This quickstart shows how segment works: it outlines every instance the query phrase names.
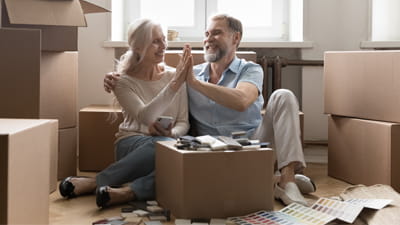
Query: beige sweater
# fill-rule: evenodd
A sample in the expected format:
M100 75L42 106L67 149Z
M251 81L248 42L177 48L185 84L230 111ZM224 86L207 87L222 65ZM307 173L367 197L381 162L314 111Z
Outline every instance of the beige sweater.
M119 127L119 131L116 135L117 141L125 137L135 135L149 135L148 126L156 121L157 117L162 116L170 116L174 118L174 125L172 129L172 136L177 137L186 134L189 128L188 115L188 104L187 99L186 84L184 83L177 93L167 86L174 75L175 71L165 69L161 79L154 81L146 81L134 78L127 75L123 75L118 80L114 89L114 93L122 109L124 120Z

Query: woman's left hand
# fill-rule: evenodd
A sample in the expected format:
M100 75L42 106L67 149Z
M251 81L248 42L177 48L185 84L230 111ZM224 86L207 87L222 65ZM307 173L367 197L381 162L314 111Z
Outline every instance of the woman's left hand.
M168 128L165 129L159 122L155 122L149 126L149 131L150 135L155 136L159 136L172 137L172 124L170 124Z

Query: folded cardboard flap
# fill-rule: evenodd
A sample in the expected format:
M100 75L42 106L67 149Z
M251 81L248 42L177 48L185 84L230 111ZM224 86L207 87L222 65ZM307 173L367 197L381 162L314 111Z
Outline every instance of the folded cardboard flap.
M11 24L20 24L43 25L71 26L86 26L86 22L84 16L83 11L78 0L64 1L56 1L18 0L19 1L11 0L5 0L7 12L8 12L9 18Z
M109 10L101 7L88 2L83 0L80 0L80 3L84 14L96 13L105 12L112 12Z
M10 24L42 25L65 26L74 26L83 27L87 26L84 13L108 12L108 10L85 1L73 0L17 0L19 1L11 0L5 0L5 4L9 19Z
M78 51L78 26L86 26L86 21L83 13L108 12L110 11L98 6L82 0L39 0L0 0L1 6L1 22L0 27L7 27L36 29L41 31L41 37L39 45L41 41L41 51Z

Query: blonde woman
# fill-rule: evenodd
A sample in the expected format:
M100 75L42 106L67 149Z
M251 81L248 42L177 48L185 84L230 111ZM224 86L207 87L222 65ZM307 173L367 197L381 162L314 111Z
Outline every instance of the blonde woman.
M166 41L160 25L148 19L140 19L130 26L128 34L129 50L122 56L118 66L118 72L121 76L115 82L114 94L119 104L122 108L124 119L119 127L119 131L116 135L116 162L98 174L95 178L83 177L69 177L62 181L59 188L61 195L69 198L84 194L96 192L96 202L98 207L105 207L134 200L154 199L154 175L155 145L156 141L169 140L185 134L189 130L187 96L185 82L187 74L192 72L193 60L188 46L184 46L184 53L176 70L167 67L162 64L166 47ZM167 127L162 126L157 120L161 116L168 116L173 118L173 122ZM115 187L126 183L130 183L126 186Z

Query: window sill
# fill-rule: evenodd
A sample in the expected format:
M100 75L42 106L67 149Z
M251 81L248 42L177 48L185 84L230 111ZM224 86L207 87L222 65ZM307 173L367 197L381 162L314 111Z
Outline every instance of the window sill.
M362 41L360 44L360 48L363 49L400 49L400 41Z
M313 46L313 42L307 41L286 41L264 42L249 42L244 41L246 42L241 42L240 47L243 48L312 48ZM191 45L191 47L198 48L199 48L203 47L203 43L199 41L187 41L189 42L181 41L169 41L168 43L168 47L173 48L179 48L183 47L183 45L187 43ZM127 48L128 46L127 42L125 41L104 41L103 43L103 47L108 48Z

